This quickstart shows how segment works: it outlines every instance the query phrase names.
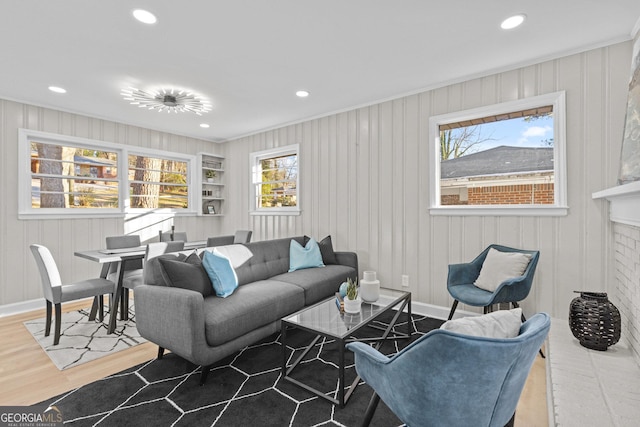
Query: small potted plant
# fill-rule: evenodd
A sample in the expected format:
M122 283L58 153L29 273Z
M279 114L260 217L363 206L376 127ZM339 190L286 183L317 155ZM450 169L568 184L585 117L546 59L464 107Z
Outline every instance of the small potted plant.
M216 171L212 170L207 170L206 173L207 182L213 182L213 180L216 176Z
M346 313L356 314L360 313L361 305L361 301L358 297L357 278L355 280L348 278L347 280L346 297L344 300L344 309Z

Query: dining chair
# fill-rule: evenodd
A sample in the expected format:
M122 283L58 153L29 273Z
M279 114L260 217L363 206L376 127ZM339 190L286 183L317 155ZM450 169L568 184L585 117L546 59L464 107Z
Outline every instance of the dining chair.
M99 320L103 321L104 311L103 295L108 294L112 296L115 292L116 286L114 282L104 278L94 278L66 284L62 283L59 271L55 261L49 249L39 244L31 244L30 248L39 270L44 297L46 301L46 314L45 337L50 335L52 311L52 305L55 306L55 325L53 345L57 345L60 339L61 325L61 303L91 297L97 300L99 308ZM94 320L93 313L89 320Z
M436 329L421 337L391 357L385 356L366 343L356 342L347 344L347 348L355 353L355 371L374 391L361 425L368 426L375 412L378 403L381 398L390 410L407 426L497 426L513 425L516 408L530 370L537 353L547 336L550 328L550 316L545 313L537 313L520 326L519 334L512 338L492 338L484 336L473 336L442 329Z
M159 242L180 241L187 242L187 233L185 232L173 232L173 238L172 235L172 231L166 232L159 231Z
M123 285L122 292L120 296L120 320L128 320L128 289L123 286L125 282L136 277L142 277L143 271L143 264L142 260L133 260L126 263L123 279ZM106 249L112 249L140 248L141 244L140 235L122 235L120 236L111 236L106 238ZM106 278L117 284L118 278L118 263L111 263L105 268L108 268Z
M213 247L224 246L234 244L234 236L232 235L226 235L222 236L208 237L207 240L206 247Z
M250 230L237 230L234 236L234 240L233 243L235 244L248 243L251 241L252 231Z

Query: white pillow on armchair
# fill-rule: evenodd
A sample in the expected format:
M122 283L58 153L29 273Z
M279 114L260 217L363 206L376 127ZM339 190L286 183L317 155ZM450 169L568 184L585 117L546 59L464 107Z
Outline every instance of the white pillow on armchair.
M466 335L477 336L492 338L513 338L519 335L521 324L522 308L516 308L509 310L499 310L485 315L465 317L445 322L440 328L446 330Z
M490 292L494 292L503 281L512 278L522 276L528 265L531 259L531 255L519 252L502 252L491 248L488 253L483 264L479 275L474 284L477 287Z

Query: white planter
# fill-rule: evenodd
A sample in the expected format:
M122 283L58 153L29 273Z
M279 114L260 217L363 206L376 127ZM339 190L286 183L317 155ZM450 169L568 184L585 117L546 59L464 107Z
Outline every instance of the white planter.
M376 271L363 271L363 278L360 282L360 288L359 293L363 301L369 303L377 301L379 297L380 293L380 282L376 278Z
M212 178L207 178L207 182L209 183L213 183L214 181L214 179Z
M354 300L351 300L345 297L344 302L344 312L352 314L356 314L360 313L361 307L361 300L358 298Z

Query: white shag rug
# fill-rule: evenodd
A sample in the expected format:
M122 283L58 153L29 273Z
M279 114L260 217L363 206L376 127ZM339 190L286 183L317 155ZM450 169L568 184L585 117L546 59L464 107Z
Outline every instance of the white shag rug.
M146 342L139 334L136 328L133 304L129 306L129 320L125 321L117 319L115 331L111 334L107 334L109 314L105 313L104 322L88 320L90 309L83 309L62 314L61 321L61 334L59 344L55 346L53 344L55 323L55 316L52 320L51 331L48 337L44 336L46 318L27 321L23 324L41 346L59 370L64 370Z

